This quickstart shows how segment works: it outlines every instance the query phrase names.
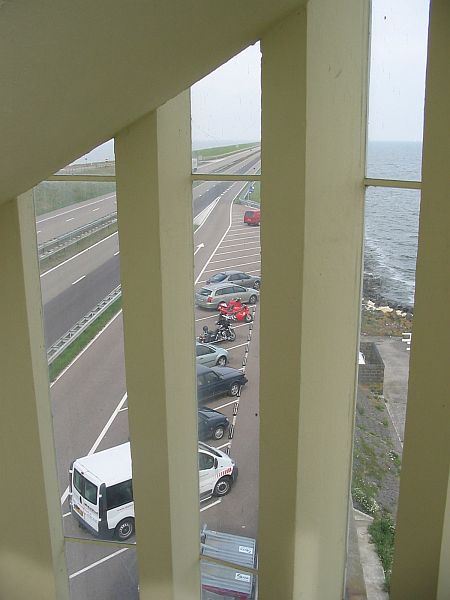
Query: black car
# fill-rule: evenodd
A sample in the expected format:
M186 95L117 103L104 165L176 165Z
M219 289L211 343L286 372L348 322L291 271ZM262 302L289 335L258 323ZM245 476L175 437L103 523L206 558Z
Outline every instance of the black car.
M218 440L222 439L229 426L229 421L226 416L219 412L207 407L203 407L198 410L198 438L201 440L206 440L212 438Z
M212 400L218 396L228 394L231 396L237 396L241 387L248 381L241 371L228 367L217 367L209 368L201 365L197 365L197 393L198 401L201 402Z

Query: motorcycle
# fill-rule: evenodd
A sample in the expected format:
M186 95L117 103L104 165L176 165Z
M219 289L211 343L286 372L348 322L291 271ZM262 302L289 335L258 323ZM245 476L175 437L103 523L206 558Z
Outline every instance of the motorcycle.
M231 328L230 324L231 318L221 314L217 322L215 323L219 326L213 331L208 329L208 326L203 326L203 333L198 337L198 341L202 343L212 343L226 341L235 341L236 337L235 331Z
M243 321L247 323L252 322L253 318L252 312L251 312L249 307L241 302L240 298L228 301L228 304L222 303L218 305L218 309L221 314L229 317L233 320L238 321Z

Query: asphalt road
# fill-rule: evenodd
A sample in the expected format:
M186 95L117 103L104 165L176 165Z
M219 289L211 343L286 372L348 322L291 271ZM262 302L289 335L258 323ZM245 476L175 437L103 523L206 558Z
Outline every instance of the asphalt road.
M41 275L41 285L44 310L44 321L46 344L48 348L54 343L119 284L119 250L117 234L113 234ZM101 207L101 213L107 214L115 208L115 195L111 195L85 202L70 209L61 209L47 215L45 223L38 222L38 227L43 227L46 222L50 224L53 232L57 229L67 231L67 216L76 213L78 221L89 222L92 210ZM193 209L195 216L233 185L229 182L202 182L193 188ZM260 161L259 155L253 152L240 163L230 168L235 172L255 172L259 169ZM81 226L77 221L76 227Z
M67 485L67 468L74 458L85 455L93 449L99 450L128 441L128 431L122 335L122 322L120 314L63 375L52 385L52 402L60 491L63 498ZM256 537L258 472L258 354L259 328L257 307L246 371L249 382L243 389L230 453L239 465L239 478L229 495L216 504L214 500L201 504L202 519L210 528ZM242 184L233 184L232 189L224 195L202 227L195 233L195 244L205 243L195 256L195 275L200 284L211 272L230 266L245 265L244 269L255 272L259 271L259 228L250 228L242 224L243 207L237 206L233 209L232 224L229 228L231 199ZM67 557L73 598L87 600L135 598L138 594L135 550L118 549L107 546L67 542ZM227 345L230 349L230 366L241 367L249 326L237 327L237 341ZM63 502L64 525L66 534L72 536L89 535L78 528L68 511L67 502ZM196 315L197 334L204 323L213 324L215 315L197 308ZM214 407L225 405L221 410L231 418L233 405L229 396L208 405Z

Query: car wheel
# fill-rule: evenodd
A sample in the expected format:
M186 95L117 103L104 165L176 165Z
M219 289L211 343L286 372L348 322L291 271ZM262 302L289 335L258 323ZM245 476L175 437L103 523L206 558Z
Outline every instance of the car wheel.
M219 440L222 439L225 433L225 429L223 425L217 426L213 433L213 437L215 440Z
M251 304L256 304L257 300L257 296L255 295L251 295L248 301L250 305Z
M258 280L254 282L254 286L253 287L254 289L259 290L260 288L260 281Z
M230 387L229 390L229 395L232 396L237 396L240 388L240 383L238 382L233 382Z
M224 367L227 363L227 357L225 356L221 356L217 359L216 364L218 366Z
M216 496L224 496L230 492L232 483L231 478L227 477L224 477L218 481L215 486L213 494Z
M252 322L253 318L251 313L248 313L245 317L245 322L248 323Z
M133 535L135 527L134 520L132 517L121 520L118 524L115 529L115 533L114 534L117 540L124 541L128 539Z

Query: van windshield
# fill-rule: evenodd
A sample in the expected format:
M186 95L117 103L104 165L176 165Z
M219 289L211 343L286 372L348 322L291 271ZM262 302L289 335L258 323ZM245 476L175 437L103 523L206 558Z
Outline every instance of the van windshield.
M80 494L81 496L89 502L95 505L97 504L97 487L93 483L88 480L75 469L74 468L73 479L73 484L75 488Z

